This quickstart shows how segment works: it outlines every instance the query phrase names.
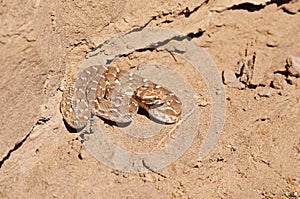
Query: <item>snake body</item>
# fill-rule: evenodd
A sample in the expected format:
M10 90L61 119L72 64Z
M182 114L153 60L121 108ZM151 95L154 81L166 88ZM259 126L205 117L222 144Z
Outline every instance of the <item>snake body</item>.
M76 77L72 75L69 79L60 104L60 109L64 119L71 128L80 129L85 127L90 119L95 115L102 118L118 123L126 123L131 122L133 118L137 113L139 106L146 110L149 114L157 120L164 123L175 123L179 118L181 114L181 102L175 94L166 88L131 72L128 72L117 67L107 67L100 65L93 65L79 71Z

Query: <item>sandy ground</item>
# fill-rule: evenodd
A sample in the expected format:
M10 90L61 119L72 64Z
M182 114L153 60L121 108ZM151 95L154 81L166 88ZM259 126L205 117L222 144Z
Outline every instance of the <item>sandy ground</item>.
M295 60L289 69L286 61L289 56L300 57L300 4L299 0L265 1L244 0L228 1L215 0L211 1L136 1L60 1L0 1L0 88L1 92L0 121L1 126L0 141L0 198L252 198L299 198L300 192L300 67ZM223 130L213 150L203 158L199 159L198 153L210 123L211 99L203 78L194 75L187 62L168 53L151 51L136 52L119 60L119 63L129 66L147 63L147 58L152 61L156 59L157 63L174 67L186 78L198 97L198 111L202 113L198 124L197 135L190 147L172 164L159 170L139 174L121 171L108 167L91 155L82 142L78 133L69 132L58 109L67 77L78 70L87 53L112 36L141 27L158 27L178 31L189 37L208 52L217 66L220 79L223 75L226 93L226 118ZM100 121L98 122L112 133L108 136L126 149L146 152L157 145L164 136L160 135L153 140L145 142L141 139L134 139L128 142L121 139L129 140L120 129ZM137 120L143 124L150 123L144 117L138 116ZM239 61L242 70L236 69Z

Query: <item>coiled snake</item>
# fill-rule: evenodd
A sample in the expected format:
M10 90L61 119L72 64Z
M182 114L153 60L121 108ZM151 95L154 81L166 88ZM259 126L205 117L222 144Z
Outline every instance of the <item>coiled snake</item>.
M95 115L117 123L129 123L137 113L139 106L146 110L155 119L164 123L175 123L179 118L181 114L181 102L175 94L166 88L163 87L131 72L124 71L117 67L107 67L100 65L93 65L79 71L76 77L73 75L68 79L67 86L63 94L62 100L60 104L60 109L64 119L71 128L80 129L85 127L90 119Z

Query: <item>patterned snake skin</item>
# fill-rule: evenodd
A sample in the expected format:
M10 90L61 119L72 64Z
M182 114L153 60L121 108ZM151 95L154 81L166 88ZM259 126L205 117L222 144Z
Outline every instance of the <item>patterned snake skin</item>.
M154 83L149 80L135 74L122 70L117 67L107 67L100 65L94 65L78 71L77 77L73 76L69 77L66 88L64 92L60 107L63 117L69 126L75 129L80 129L86 126L89 120L95 115L108 120L119 123L129 123L137 113L139 106L146 110L150 115L150 116L163 123L173 123L177 122L181 114L181 102L175 94L162 86Z

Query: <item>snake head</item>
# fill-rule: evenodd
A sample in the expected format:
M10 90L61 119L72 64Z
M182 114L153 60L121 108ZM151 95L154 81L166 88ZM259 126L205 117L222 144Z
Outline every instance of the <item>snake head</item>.
M172 92L169 90L157 84L153 83L148 83L146 84L141 86L135 90L134 97L138 103L140 107L141 107L147 111L154 119L164 123L171 124L177 122L180 117L181 114L182 104L178 97Z

